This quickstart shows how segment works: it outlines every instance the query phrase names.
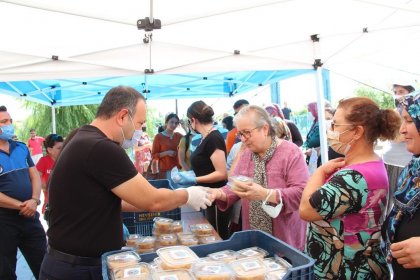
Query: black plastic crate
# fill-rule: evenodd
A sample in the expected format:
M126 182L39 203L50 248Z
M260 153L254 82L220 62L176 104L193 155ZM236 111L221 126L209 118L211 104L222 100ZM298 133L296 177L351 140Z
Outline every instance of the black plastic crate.
M230 239L210 244L190 246L191 249L200 257L206 257L208 254L229 249L236 251L250 247L257 246L265 250L269 253L268 257L279 256L287 260L292 266L283 278L287 280L310 280L314 279L314 260L301 252L282 241L264 232L255 230L249 230L234 233ZM109 278L106 262L106 256L125 250L119 250L106 253L102 255L102 272L104 280L108 280ZM157 253L149 253L140 255L142 262L150 263L157 257Z
M161 217L170 218L176 220L181 220L181 212L180 208L177 208L169 211L155 212L123 212L122 215L123 222L126 226L131 234L151 235L152 233L153 219L156 217ZM149 180L150 184L157 188L165 188L173 190L173 188L169 180L165 179L160 180Z

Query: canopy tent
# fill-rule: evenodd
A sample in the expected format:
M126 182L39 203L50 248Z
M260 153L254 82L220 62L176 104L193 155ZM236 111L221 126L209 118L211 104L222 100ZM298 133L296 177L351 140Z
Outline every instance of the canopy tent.
M107 91L117 85L124 85L134 87L148 99L164 99L195 98L212 97L217 98L233 96L256 88L262 86L273 84L280 80L308 73L313 73L315 70L306 70L253 71L210 73L198 73L143 75L119 77L82 78L47 80L23 81L9 81L0 83L0 91L13 96L20 97L54 107L83 104L96 104L100 102Z
M394 80L402 76L414 80L420 73L420 57L415 52L420 44L420 0L392 0L232 0L228 1L172 0L128 0L122 1L76 0L72 1L56 0L17 0L0 2L0 19L2 39L0 50L0 93L24 97L55 106L98 102L105 86L127 83L141 87L143 83L149 98L179 98L189 94L230 95L225 88L225 77L238 81L240 86L237 93L252 88L246 78L257 70L274 71L255 74L260 80L256 84L271 83L286 77L282 70L311 71L316 58L320 59L320 65L329 70L386 91ZM147 32L137 29L137 21L146 17L162 20L162 28ZM188 80L194 82L200 89L193 93L193 87L186 86ZM310 36L315 34L320 34L314 39L319 40L317 49ZM144 76L145 70L154 74ZM215 75L215 79L203 79ZM215 80L220 81L216 89ZM231 74L239 71L244 74Z
M130 84L144 91L148 98L180 98L189 95L230 96L263 84L273 83L285 78L311 71L317 74L318 99L322 100L323 86L320 67L385 91L390 91L390 85L401 78L414 81L420 74L420 57L416 53L420 46L420 0L211 0L157 0L153 1L139 0L88 0L11 0L0 2L0 21L2 40L0 47L0 93L23 97L52 106L53 110L57 106L100 102L102 94L107 87L123 84ZM146 17L162 20L162 28L147 32L137 29L137 21ZM321 116L323 112L323 102L318 102ZM251 79L259 77L255 84Z

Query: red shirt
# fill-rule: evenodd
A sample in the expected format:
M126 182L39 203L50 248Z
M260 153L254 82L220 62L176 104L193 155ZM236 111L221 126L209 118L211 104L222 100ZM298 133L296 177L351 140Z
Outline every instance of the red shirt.
M179 168L177 153L175 157L166 156L161 158L159 158L159 153L170 150L176 151L177 152L179 143L182 136L179 132L175 132L172 138L168 137L161 133L157 134L154 139L153 144L152 151L152 155L153 159L159 159L159 172L164 172L170 170L177 165Z
M34 139L30 138L28 140L28 146L30 149L32 157L33 155L42 154L42 145L44 141L44 139L43 137L35 136L35 138Z
M48 154L47 156L43 156L38 162L36 166L37 170L41 173L41 179L42 183L48 184L47 183L50 175L54 166L55 162ZM48 190L44 191L44 193L45 198L44 203L42 207L42 213L44 213L46 204L48 201Z

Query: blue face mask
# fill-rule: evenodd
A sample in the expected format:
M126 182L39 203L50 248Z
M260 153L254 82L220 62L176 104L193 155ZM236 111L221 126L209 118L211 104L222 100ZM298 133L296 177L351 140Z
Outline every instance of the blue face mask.
M0 139L7 141L13 138L14 132L14 128L13 124L8 124L10 125L1 126L0 129L1 130Z

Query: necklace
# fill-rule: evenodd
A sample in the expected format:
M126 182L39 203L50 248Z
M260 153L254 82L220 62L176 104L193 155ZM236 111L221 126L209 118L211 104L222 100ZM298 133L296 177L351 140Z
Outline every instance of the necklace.
M205 135L202 135L202 137L200 143L201 144L205 138L209 135L214 128L214 126L211 126L210 129L207 130Z
M170 138L171 141L173 139L173 135L175 134L170 134L166 131L168 130L165 130L161 133L164 135Z

